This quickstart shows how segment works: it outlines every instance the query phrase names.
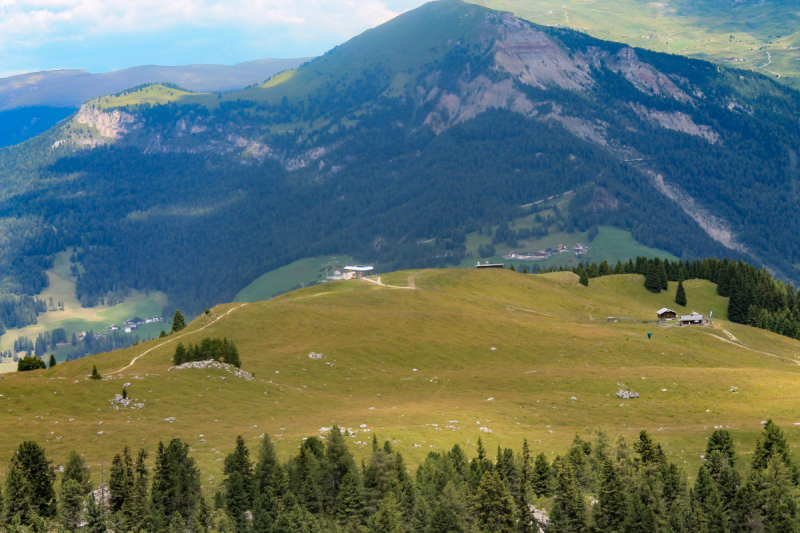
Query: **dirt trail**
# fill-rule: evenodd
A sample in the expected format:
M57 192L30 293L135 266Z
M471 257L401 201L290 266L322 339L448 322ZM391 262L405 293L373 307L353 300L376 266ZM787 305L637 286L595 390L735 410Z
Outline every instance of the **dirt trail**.
M200 329L174 336L159 344L150 348L141 354L133 358L128 365L118 370L110 372L105 375L111 375L116 374L128 369L134 365L137 360L153 350L183 337L196 333L206 328L203 325ZM217 319L214 323L218 322L235 310L236 310L248 304L244 303L229 310ZM207 325L211 326L212 322Z
M773 357L782 359L793 362L800 365L800 361L789 357L783 356L778 355L754 349L747 346L743 344L726 339L712 333L704 332L707 335L711 336L719 340L733 345L753 352ZM726 333L730 335L727 331L723 330Z
M381 282L380 276L377 277L377 279L372 279L365 277L360 279L364 281L374 284L389 288L397 289L414 290L418 289L414 283L414 275L412 274L408 279L409 286L400 286L388 285Z

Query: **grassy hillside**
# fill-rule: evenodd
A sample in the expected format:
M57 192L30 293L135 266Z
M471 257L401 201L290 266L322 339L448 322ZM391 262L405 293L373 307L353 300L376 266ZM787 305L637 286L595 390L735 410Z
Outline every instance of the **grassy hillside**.
M252 282L238 293L233 301L240 302L253 302L267 300L277 295L299 287L312 285L325 278L326 272L320 272L322 265L333 263L344 266L352 263L353 259L348 256L338 256L336 257L318 257L301 259L290 264L264 274Z
M134 90L126 91L119 94L100 97L89 101L88 104L102 109L132 106L143 104L161 105L169 103L200 103L213 99L212 95L193 93L159 84L153 84Z
M567 27L582 31L599 38L623 43L656 51L681 55L718 62L727 66L761 72L793 87L800 87L800 10L794 2L722 2L718 0L676 0L669 2L651 2L647 0L616 0L612 2L588 2L580 0L524 0L511 2L506 0L469 0L474 3L495 9L510 11L518 16L539 24Z
M525 436L535 452L563 452L575 435L602 426L614 434L635 435L645 427L666 445L667 454L696 469L704 438L718 425L731 429L740 450L752 449L761 421L773 417L796 440L797 377L800 342L724 321L726 302L709 282L686 281L689 308L720 317L713 328L667 328L651 324L606 322L608 315L650 320L661 306L673 306L674 287L658 296L644 291L641 278L631 275L596 278L585 289L571 273L531 276L506 271L434 270L397 272L381 278L395 289L361 281L336 282L292 292L262 303L220 305L212 310L213 322L203 328L198 318L182 334L128 349L63 364L51 370L7 375L0 385L6 416L0 419L0 457L23 439L39 440L58 464L73 447L92 461L108 461L124 443L153 450L158 440L179 436L190 443L212 491L221 475L221 457L232 448L234 436L241 433L252 446L263 432L273 435L283 458L295 450L301 439L335 423L355 431L347 440L358 456L367 453L373 430L381 438L391 438L413 467L431 450L459 443L472 451L480 436L491 451L499 444L519 446ZM196 342L206 336L233 338L239 348L244 369L255 373L255 381L246 381L221 371L168 370L176 342ZM108 402L128 383L129 396L147 405L141 410L113 410ZM640 399L623 401L614 396L621 383L642 395ZM85 379L94 365L110 379L96 382ZM322 361L308 358L311 351L326 355Z

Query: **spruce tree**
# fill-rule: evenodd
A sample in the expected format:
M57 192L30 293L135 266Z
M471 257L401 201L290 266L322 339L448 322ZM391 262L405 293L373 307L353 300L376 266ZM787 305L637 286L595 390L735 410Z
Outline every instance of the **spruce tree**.
M475 497L475 510L477 523L483 531L489 531L501 533L511 533L515 531L516 521L516 512L514 502L498 471L484 473Z
M105 515L101 506L97 504L93 493L90 493L87 499L85 523L81 531L88 533L107 533L107 528Z
M686 307L687 303L687 299L684 287L683 286L682 281L679 281L676 293L675 301L678 305Z
M337 517L342 523L346 522L352 517L361 517L363 509L361 482L359 476L354 471L350 471L344 476L338 496Z
M61 494L59 500L59 513L62 527L68 531L75 531L82 522L82 514L84 498L83 488L75 479L64 478L61 484Z
M769 419L764 427L763 434L757 438L755 451L752 466L754 470L762 470L766 468L770 459L774 456L779 457L787 466L791 465L788 446L785 435L779 426Z
M668 280L665 263L658 258L654 260L657 262L660 285L661 290L664 291L668 290Z
M48 368L53 368L57 363L54 354L50 354Z
M580 272L580 276L579 281L581 285L588 286L589 282L589 277L587 271L583 268Z
M171 332L173 333L178 332L186 328L185 318L180 311L176 309L173 318Z
M549 461L544 453L540 453L536 458L531 476L531 488L538 498L546 497L550 497L552 494L553 479L552 470Z
M609 533L622 530L626 518L627 506L626 496L621 477L609 458L603 464L598 495L598 503L594 506L595 520L601 532Z
M148 492L148 480L149 474L145 462L148 454L143 448L138 452L135 465L133 471L133 486L125 500L122 508L123 524L128 531L139 531L143 526L147 518L148 510L148 504L147 500Z
M67 459L64 466L64 471L62 477L62 484L67 480L73 480L81 487L82 495L86 495L91 491L90 474L85 464L83 457L75 450L71 450L68 455Z
M50 461L47 460L45 452L36 442L30 441L22 442L13 455L8 470L6 480L6 517L8 521L18 514L23 524L27 525L31 524L34 517L51 518L56 514L56 496L53 486L56 476Z
M644 284L646 289L651 292L656 293L661 293L661 287L660 276L654 261L648 261L647 264Z
M179 342L175 350L173 357L173 365L178 366L184 363L189 361L186 349L183 344Z
M576 532L582 532L586 530L587 522L587 516L586 505L582 494L576 483L571 465L566 460L557 461L557 476L556 501L551 514L551 521L555 531Z
M372 516L370 521L371 525L371 531L375 533L402 533L404 530L402 526L402 517L399 512L397 506L397 502L394 494L390 492L387 496L380 501L377 512Z
M356 472L356 467L353 455L349 452L340 428L335 424L329 432L326 441L325 456L327 463L327 478L326 485L332 489L331 499L335 499L346 475L351 472Z

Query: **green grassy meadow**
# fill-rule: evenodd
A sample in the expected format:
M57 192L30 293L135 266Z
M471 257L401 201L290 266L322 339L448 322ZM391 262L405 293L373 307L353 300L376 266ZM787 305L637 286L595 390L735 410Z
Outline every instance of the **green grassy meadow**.
M714 311L715 327L704 328L663 327L652 323L606 322L608 315L652 321L658 307L674 307L674 283L668 292L657 295L645 291L640 275L598 277L584 288L572 273L525 275L505 270L484 271L453 269L386 273L381 281L398 287L414 285L418 290L393 289L357 280L333 282L287 293L265 302L220 305L212 310L213 322L203 327L199 318L182 333L127 349L61 364L53 369L8 375L1 381L0 458L25 438L39 441L58 465L72 448L84 453L94 472L125 444L154 451L157 441L178 436L190 443L209 491L221 480L222 457L232 449L237 433L253 446L265 431L271 435L284 459L295 450L303 438L335 424L354 430L348 440L357 457L367 455L373 433L392 440L413 468L429 452L459 443L471 451L481 437L490 451L499 444L518 448L526 437L534 452L561 453L577 433L584 435L598 427L633 438L644 427L663 443L667 453L691 470L698 467L706 438L716 426L730 428L746 463L762 421L770 417L786 429L792 446L799 438L797 413L800 342L725 321L727 300L716 295L713 283L687 280L688 310ZM252 382L215 370L168 370L176 342L197 342L206 336L232 338L239 348L244 369L256 374ZM128 383L129 396L147 406L140 410L113 410L109 401ZM640 399L622 401L614 396L621 384L641 394ZM87 380L93 364L109 378L103 381ZM311 351L326 355L321 361L308 358Z
M278 293L283 293L303 284L307 286L315 284L319 280L325 278L326 272L320 272L322 264L335 263L343 266L354 263L350 256L333 256L331 257L318 257L301 259L285 266L266 273L255 280L237 294L234 300L236 302L251 302L268 300Z
M153 84L146 87L125 93L119 96L110 95L97 98L88 102L88 105L93 105L102 109L124 107L145 104L161 105L169 103L202 103L215 97L213 95L202 93L192 93L169 87L159 84Z
M589 2L582 0L468 0L485 7L512 12L517 16L539 24L573 28L605 40L615 41L660 52L676 54L717 62L725 66L757 71L793 87L800 86L800 10L794 2L736 2L721 2L714 0L674 0L667 2L651 2L647 0L616 0L612 2ZM740 61L727 61L730 57Z

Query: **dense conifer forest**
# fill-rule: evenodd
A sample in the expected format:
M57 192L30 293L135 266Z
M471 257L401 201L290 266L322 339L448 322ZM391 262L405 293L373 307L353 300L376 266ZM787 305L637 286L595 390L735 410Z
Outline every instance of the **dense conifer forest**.
M346 444L347 433L334 425L325 436L304 438L297 454L282 464L267 433L252 451L240 435L224 461L224 477L212 492L202 490L202 476L190 453L190 445L176 438L158 445L151 464L146 449L135 452L125 445L113 458L106 484L97 489L97 472L87 469L83 455L71 451L60 475L56 473L43 448L35 442L22 442L8 465L3 496L3 526L7 532L38 531L244 533L344 532L351 533L514 533L523 532L568 533L797 532L800 521L798 506L800 473L783 430L769 419L757 439L754 451L740 455L728 430L716 429L707 438L700 468L690 476L645 429L632 441L597 430L588 439L578 435L562 455L550 457L533 449L526 438L518 450L498 447L495 454L486 449L479 438L472 458L458 443L447 451L431 451L413 474L407 468L401 452L388 440L381 444L373 432L372 453L358 464Z

